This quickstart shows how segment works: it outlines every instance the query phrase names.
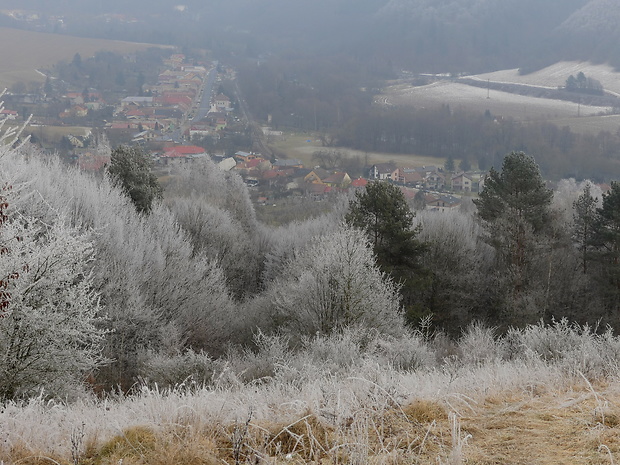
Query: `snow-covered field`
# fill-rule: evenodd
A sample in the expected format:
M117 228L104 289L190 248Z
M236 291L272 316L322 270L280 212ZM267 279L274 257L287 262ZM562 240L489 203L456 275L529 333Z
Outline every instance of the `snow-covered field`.
M611 66L604 64L594 64L587 62L560 62L530 74L524 75L519 74L518 69L503 70L468 77L485 81L489 80L493 82L512 83L554 88L565 85L566 79L571 75L576 76L579 72L583 72L587 77L591 77L601 82L605 90L615 94L620 95L620 73L614 70Z
M484 112L488 110L494 115L514 118L523 121L547 121L560 126L569 126L573 131L595 134L601 131L616 132L620 126L620 116L611 114L612 107L580 105L573 102L540 98L509 93L496 90L487 90L486 86L476 87L457 82L441 80L428 85L416 87L406 84L395 84L385 89L384 93L376 98L376 103L382 105L408 105L431 108L447 103L453 110L460 109L475 112ZM520 75L517 69L503 70L465 77L485 82L525 85L553 89L563 86L570 75L576 76L580 72L601 82L606 92L620 96L620 73L607 64L594 64L587 62L560 62L527 75Z
M465 110L483 112L488 110L494 115L509 116L522 120L547 120L552 119L590 116L608 113L612 108L607 107L578 105L572 102L539 98L486 89L448 81L439 81L429 85L416 87L408 85L397 85L387 88L385 92L376 99L378 103L390 105L413 105L417 107L434 107L448 103L453 110L461 108Z

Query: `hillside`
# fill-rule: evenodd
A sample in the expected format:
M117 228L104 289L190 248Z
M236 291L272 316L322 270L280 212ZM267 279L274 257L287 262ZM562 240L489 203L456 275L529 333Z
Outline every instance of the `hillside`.
M556 30L554 39L557 47L563 49L565 58L571 59L590 60L597 62L611 62L616 66L620 66L620 54L617 44L620 39L620 4L613 0L592 0L569 16Z

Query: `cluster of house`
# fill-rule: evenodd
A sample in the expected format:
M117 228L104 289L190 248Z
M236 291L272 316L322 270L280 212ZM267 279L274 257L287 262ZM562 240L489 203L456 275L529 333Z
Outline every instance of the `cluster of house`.
M413 201L417 194L422 191L422 196L419 201L424 203L424 208L436 211L445 211L460 207L463 199L459 196L444 191L448 190L463 193L478 192L483 186L484 174L468 172L448 173L436 166L429 165L406 167L399 167L393 163L383 163L372 165L369 170L369 180L386 180L400 185L405 197Z
M158 75L158 83L145 89L146 96L128 96L121 100L120 105L115 108L113 121L109 124L108 131L131 131L133 136L133 142L151 141L162 136L163 132L170 131L179 126L184 117L189 113L202 87L208 73L207 65L195 65L187 63L183 54L175 54L165 61L166 69Z
M184 120L190 114L209 72L209 63L191 64L187 62L183 54L175 54L163 62L167 68L159 74L157 84L143 88L145 95L135 96L127 96L115 105L112 121L108 122L106 130L111 137L129 140L135 143L140 143L156 141L165 142L171 137L166 133L178 128ZM211 105L208 115L204 120L185 129L183 136L189 139L196 136L202 137L209 136L217 137L219 131L226 128L229 121L229 113L232 109L230 100L226 95L220 94L211 99ZM100 93L95 91L69 92L65 96L70 105L59 115L60 118L83 117L87 115L89 110L96 110L109 106Z
M369 174L369 178L375 180L387 180L410 187L414 187L429 190L440 190L449 189L453 191L464 192L479 192L482 186L484 173L478 172L464 172L448 173L436 166L399 167L392 163L384 163L373 165L370 169Z
M352 179L346 171L327 170L320 167L306 168L299 159L278 159L271 161L257 153L238 151L233 157L217 156L210 156L224 172L234 170L242 176L248 186L253 187L261 186L265 191L295 191L319 201L333 194L353 189L359 189L376 180L386 180L399 184L406 198L413 202L417 193L422 192L422 196L417 200L423 202L426 209L441 211L457 208L463 203L461 198L453 194L439 191L449 187L445 184L446 174L440 168L429 166L402 168L390 163L373 165L369 170L368 178L361 177ZM152 154L157 164L163 167L180 166L209 156L202 147L186 145L166 148ZM457 184L451 189L470 192L478 187L481 181L476 175L467 175L460 173L449 179L466 179L467 184ZM258 197L258 203L267 203L268 197Z

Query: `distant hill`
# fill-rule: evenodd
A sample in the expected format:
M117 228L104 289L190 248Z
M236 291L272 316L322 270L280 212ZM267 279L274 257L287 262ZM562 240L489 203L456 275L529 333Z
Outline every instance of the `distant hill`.
M620 66L620 49L618 45L620 38L620 3L615 0L592 0L569 16L554 32L556 45L556 49L561 50L565 58L574 59L587 59L597 62L612 62L616 67Z

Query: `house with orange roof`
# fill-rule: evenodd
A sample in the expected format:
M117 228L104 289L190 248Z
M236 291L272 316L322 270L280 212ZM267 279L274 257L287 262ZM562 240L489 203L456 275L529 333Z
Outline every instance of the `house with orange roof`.
M304 178L304 182L314 184L325 184L323 180L330 176L330 174L328 171L321 168L315 168L309 172Z

